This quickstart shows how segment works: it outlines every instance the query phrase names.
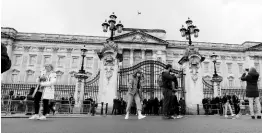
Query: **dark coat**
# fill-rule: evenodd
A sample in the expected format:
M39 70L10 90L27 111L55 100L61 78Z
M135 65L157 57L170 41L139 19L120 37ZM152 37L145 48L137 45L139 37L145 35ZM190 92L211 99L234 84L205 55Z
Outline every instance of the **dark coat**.
M257 73L248 73L248 75L247 75L244 73L241 78L242 81L246 81L247 82L246 91L246 97L259 97L258 83L257 85L257 83L259 78L259 74Z
M163 72L162 75L163 84L163 88L171 90L173 90L172 83L173 82L174 82L176 90L178 87L178 83L177 79L175 75L172 75L168 72Z
M1 45L1 73L2 73L10 69L11 65L11 61L8 56L7 52L7 48L2 44Z

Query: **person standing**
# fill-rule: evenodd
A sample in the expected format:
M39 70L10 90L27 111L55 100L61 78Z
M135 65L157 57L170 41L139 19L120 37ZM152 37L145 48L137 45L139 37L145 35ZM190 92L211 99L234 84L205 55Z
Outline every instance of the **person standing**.
M238 117L239 117L240 107L240 101L237 95L235 93L232 97L232 101L234 106L235 113L237 116Z
M141 110L142 112L141 98L141 94L144 83L144 76L143 78L142 73L141 71L137 71L133 76L133 79L132 77L130 84L129 82L128 97L128 101L126 109L126 114L125 119L129 119L129 117L130 109L133 101L134 99L137 107L138 116L138 119L142 119L146 117L147 116L142 115Z
M49 107L49 101L50 99L54 99L54 95L55 91L54 85L56 82L56 73L53 71L54 69L52 64L47 64L44 66L45 70L43 71L41 71L41 75L38 79L37 77L37 83L39 83L39 87L37 87L33 95L34 99L35 98L34 102L35 106L35 115L32 116L28 119L34 119L45 120L46 118L46 114L48 113ZM40 106L40 102L42 99L43 105L43 113L41 117L39 114Z
M223 98L224 108L225 106L225 110L224 114L225 112L225 117L228 118L227 112L229 107L230 112L232 117L235 116L235 115L232 110L231 103L232 103L231 96L226 94L225 94Z
M163 89L163 97L164 95L163 104L163 115L164 113L163 119L173 119L170 114L171 113L170 111L172 108L172 96L173 98L172 93L173 87L172 83L174 82L175 88L178 88L178 84L177 79L175 75L171 75L170 73L172 69L172 65L168 64L167 66L166 64L166 70L162 73Z
M248 70L247 68L246 71L243 75L242 74L241 80L247 82L246 91L246 97L248 97L249 105L250 112L252 120L253 119L255 119L254 109L253 104L255 104L257 108L257 119L261 119L261 105L259 100L259 96L258 85L259 74L254 67L252 67Z

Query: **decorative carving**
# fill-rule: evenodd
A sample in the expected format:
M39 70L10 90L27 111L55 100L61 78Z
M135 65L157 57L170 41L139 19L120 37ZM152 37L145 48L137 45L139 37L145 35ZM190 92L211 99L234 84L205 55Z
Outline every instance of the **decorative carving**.
M138 34L136 35L132 38L133 43L134 42L147 42L147 39L145 38L141 35Z
M55 54L59 49L59 47L52 47L52 50Z
M29 52L29 49L32 47L30 46L23 46L25 52Z
M104 65L107 66L114 66L115 64L114 65L115 59L111 56L113 55L107 55L104 59Z
M38 47L39 52L43 52L45 48L46 47Z
M34 74L36 72L30 69L29 69L25 71L27 72L26 73L30 74Z
M55 72L57 73L55 74L59 75L63 75L65 73L59 70Z
M15 69L13 69L12 72L14 74L16 74L20 72L19 70Z
M105 69L106 73L106 77L108 81L108 85L110 81L110 80L113 75L114 68L111 66L107 66Z
M71 53L73 50L73 48L65 48L67 49L67 53Z
M225 60L226 58L226 56L222 55L220 55L221 60Z
M237 57L236 56L232 56L232 58L235 62L237 59Z

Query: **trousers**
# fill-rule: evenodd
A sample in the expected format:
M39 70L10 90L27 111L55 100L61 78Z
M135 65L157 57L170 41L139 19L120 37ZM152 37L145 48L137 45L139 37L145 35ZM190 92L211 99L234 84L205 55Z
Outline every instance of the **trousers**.
M254 97L256 98L248 98L249 102L250 115L253 116L255 115L254 110L254 103L256 107L256 114L257 116L261 116L261 105L259 99L259 97Z
M170 116L170 111L172 108L172 90L166 89L164 87L163 92L163 97L164 95L163 104L163 114L166 116Z
M126 112L130 112L130 109L134 99L136 103L137 110L140 111L142 110L141 100L139 95L140 94L136 93L133 95L128 93L128 101L126 109Z

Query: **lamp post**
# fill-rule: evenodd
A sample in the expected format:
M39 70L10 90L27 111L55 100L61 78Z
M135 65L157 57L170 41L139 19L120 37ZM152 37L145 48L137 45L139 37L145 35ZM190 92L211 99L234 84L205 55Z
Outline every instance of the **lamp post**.
M193 21L188 18L187 22L186 20L187 28L185 28L182 24L182 28L180 29L181 35L182 37L186 37L187 40L189 40L189 46L193 45L192 44L191 37L192 34L194 34L194 37L197 38L198 36L199 31L201 31L197 28L198 27L193 25Z
M213 77L217 77L218 75L216 69L216 65L218 54L217 56L214 52L211 56L212 61L213 59L214 67L214 72Z
M85 44L83 48L81 48L81 52L82 60L81 69L79 71L80 74L85 74L84 65L84 59L86 55L85 55L88 50L87 49L85 46Z
M109 16L109 20L108 23L106 19L105 21L102 25L103 29L103 32L107 32L109 26L109 30L111 31L110 40L113 41L113 37L116 30L117 30L118 33L121 33L123 29L123 25L122 25L120 20L119 22L116 26L115 23L116 25L116 20L117 16L113 14L115 13L113 11L112 15Z

